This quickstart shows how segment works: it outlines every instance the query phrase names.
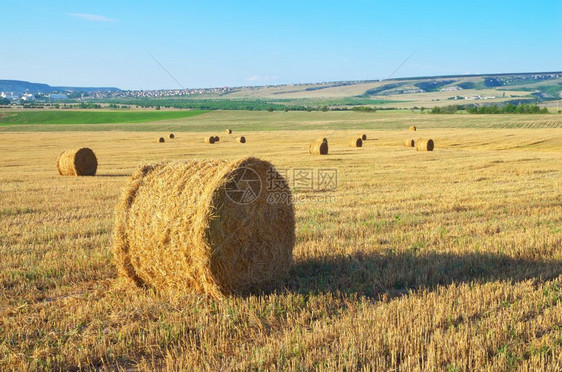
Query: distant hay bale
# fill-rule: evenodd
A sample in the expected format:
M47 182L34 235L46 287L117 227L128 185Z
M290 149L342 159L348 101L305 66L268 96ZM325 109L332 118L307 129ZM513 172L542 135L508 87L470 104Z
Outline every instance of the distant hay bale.
M319 138L315 141L320 142L328 142L327 138L321 137L323 138Z
M219 136L214 136L214 140L215 142L219 142L220 140Z
M309 154L314 155L327 155L329 149L327 139L324 143L324 141L316 141L309 144Z
M363 142L361 138L353 138L349 140L348 145L350 147L362 147L362 142Z
M409 130L412 131L416 131L417 130L416 126L413 126L413 125L409 127Z
M365 134L363 134L360 136L362 140L363 141L367 140L367 135Z
M214 136L204 137L204 142L207 144L211 144L215 143L215 138Z
M230 129L225 129L225 133L230 134L232 133L232 130Z
M113 247L119 275L131 278L140 287L151 287L159 291L171 293L203 293L219 298L222 294L243 293L270 289L281 282L287 274L292 263L295 238L295 219L290 188L285 180L270 163L256 158L249 157L233 161L214 160L204 161L181 161L142 165L133 173L116 206ZM275 190L267 186L271 178L275 179ZM276 197L271 199L272 191Z
M170 139L174 139L175 137L176 136L172 133L170 133L169 136Z
M415 147L415 140L413 139L409 139L405 140L405 144L404 142L405 147Z
M156 142L160 143L164 143L165 142L165 138L164 137L161 137L157 138Z
M415 142L415 146L417 151L433 151L434 147L434 141L431 139L422 138L418 138Z
M63 151L57 158L56 165L59 175L70 176L95 176L98 164L97 159L93 151L87 147L78 149Z
M237 142L241 143L245 143L246 141L245 137L243 136L241 136L236 139L237 141Z

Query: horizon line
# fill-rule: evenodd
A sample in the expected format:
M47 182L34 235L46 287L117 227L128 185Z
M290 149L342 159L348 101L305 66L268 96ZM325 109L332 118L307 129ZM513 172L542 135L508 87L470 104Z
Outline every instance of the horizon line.
M9 79L0 79L0 81L14 81L33 84L41 84L46 85L52 88L86 88L91 89L95 88L106 89L117 89L121 91L147 91L170 90L185 90L235 88L241 88L252 87L256 88L278 86L301 85L315 85L336 83L353 82L361 83L389 81L423 79L436 79L451 78L474 77L496 76L515 75L530 75L537 74L541 75L548 74L562 74L562 71L535 71L533 72L514 72L492 73L468 74L437 75L419 76L412 76L396 77L388 79L364 79L342 80L336 80L317 82L290 83L276 84L250 85L223 86L205 87L181 88L167 88L145 89L122 89L116 86L83 86L61 85L51 85L47 83L38 83L25 80Z

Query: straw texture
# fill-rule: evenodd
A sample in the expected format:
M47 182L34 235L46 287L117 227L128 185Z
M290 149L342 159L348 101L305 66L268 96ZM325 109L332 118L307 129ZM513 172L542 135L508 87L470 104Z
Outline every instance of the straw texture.
M114 250L119 273L130 278L139 286L152 287L160 291L179 291L183 293L203 293L216 297L226 294L258 291L269 288L283 280L290 268L295 237L295 220L290 188L269 162L250 157L234 161L188 161L142 165L135 171L125 188L115 211ZM277 179L275 193L281 197L271 198L268 179Z
M362 139L360 138L353 138L349 140L348 145L350 147L362 147Z
M417 151L433 151L434 147L434 142L432 139L422 138L418 138L415 142L415 146Z
M407 147L415 147L415 140L413 139L408 139L406 140L405 141L404 146Z
M327 155L328 153L328 144L327 140L324 142L316 141L309 144L309 154L314 155Z
M95 176L97 169L97 159L93 151L88 148L80 148L78 149L63 151L57 158L56 165L59 175L70 176Z

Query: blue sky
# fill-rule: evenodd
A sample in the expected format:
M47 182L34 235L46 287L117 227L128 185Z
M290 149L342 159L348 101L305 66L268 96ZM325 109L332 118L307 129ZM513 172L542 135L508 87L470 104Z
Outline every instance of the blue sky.
M56 1L4 1L1 7L0 79L15 79L59 85L84 86L115 86L125 89L178 88L177 84L149 57L149 52L186 87L206 87L273 84L386 78L413 52L411 57L397 73L395 77L453 74L562 70L562 4L558 1L349 1L206 1Z

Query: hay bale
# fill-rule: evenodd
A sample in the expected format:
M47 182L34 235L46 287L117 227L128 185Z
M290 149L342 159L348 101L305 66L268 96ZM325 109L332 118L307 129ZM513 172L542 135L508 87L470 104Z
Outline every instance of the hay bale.
M225 133L230 134L232 133L232 130L230 129L225 129Z
M431 139L422 138L418 138L415 142L415 146L417 151L433 151L434 147L434 141Z
M246 141L245 137L243 136L241 136L237 138L236 141L240 143L245 143Z
M170 133L169 136L170 139L174 139L175 137L176 136L172 133Z
M314 155L327 155L328 153L328 144L327 139L324 143L324 141L316 141L309 144L309 154Z
M412 131L416 131L416 127L412 125L412 126L409 127L409 130Z
M230 293L243 293L270 288L284 279L292 263L292 255L295 239L295 220L290 187L270 163L256 158L249 157L233 161L181 161L142 165L132 175L115 209L114 241L113 246L119 274L131 278L140 287L151 287L163 292L180 293L205 293L215 297ZM268 186L272 176L276 181L274 190ZM272 191L277 196L271 200Z
M214 136L214 138L215 142L219 142L220 140L219 136Z
M323 138L319 138L315 141L320 142L328 142L327 138L321 137Z
M365 134L364 134L360 135L360 136L362 140L363 141L367 140L367 135Z
M362 147L362 139L360 138L354 138L349 140L348 145L350 147Z
M215 138L214 136L204 137L204 142L207 144L211 144L215 143Z
M157 138L156 142L159 143L164 143L165 141L164 137L160 137L158 138Z
M97 159L93 151L87 147L78 149L63 151L57 158L56 165L59 175L72 176L94 176L96 172L98 163L97 164Z
M413 139L408 139L406 140L405 141L404 146L407 147L415 147L415 140Z

